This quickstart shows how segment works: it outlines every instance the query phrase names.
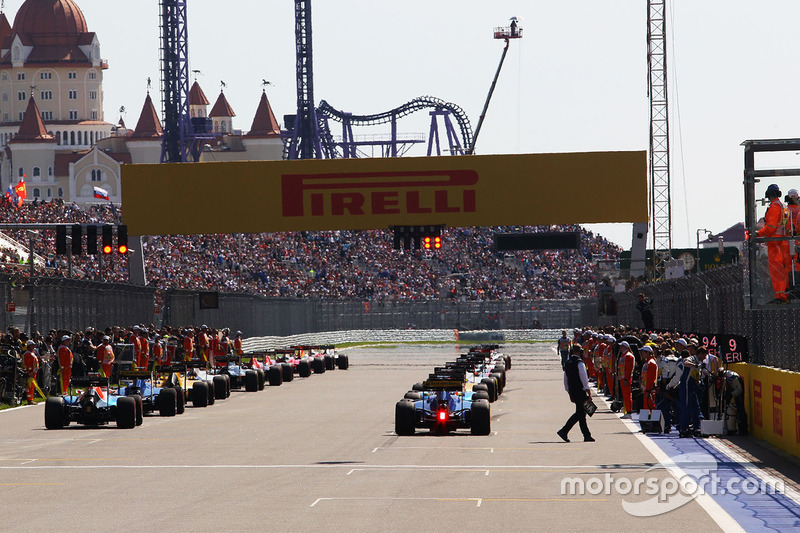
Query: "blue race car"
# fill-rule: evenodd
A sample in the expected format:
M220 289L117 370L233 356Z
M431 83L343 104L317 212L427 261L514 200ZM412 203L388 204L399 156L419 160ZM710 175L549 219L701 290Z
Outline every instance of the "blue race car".
M118 374L119 378L118 395L136 398L138 411L143 415L157 410L160 416L174 416L185 412L185 398L181 387L167 376L158 376L150 371L130 370L120 370Z
M422 385L422 390L407 392L405 398L396 403L395 416L395 433L401 436L414 435L417 428L428 428L432 432L442 434L461 428L470 428L472 435L488 435L491 430L489 401L466 388L466 377L463 369L437 369Z
M102 377L97 373L90 373L86 376L72 378L68 395L47 398L45 405L45 428L50 429L60 429L67 426L72 422L90 426L96 426L105 425L112 421L116 422L117 427L123 429L130 429L135 428L142 415L138 412L136 398L132 396L121 396L115 393L111 389L108 378Z

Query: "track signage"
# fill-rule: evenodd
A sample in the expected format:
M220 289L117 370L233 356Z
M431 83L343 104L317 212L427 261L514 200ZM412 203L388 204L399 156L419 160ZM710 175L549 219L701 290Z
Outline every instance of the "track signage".
M446 225L455 227L647 221L647 184L646 151L399 158L386 158L139 165L122 166L123 214L131 235L222 233L252 233L284 231L386 228L390 226Z

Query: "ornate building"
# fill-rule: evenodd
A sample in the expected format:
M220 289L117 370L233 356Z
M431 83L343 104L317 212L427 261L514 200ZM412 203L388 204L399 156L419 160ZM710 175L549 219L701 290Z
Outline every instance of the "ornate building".
M105 188L114 203L121 203L120 184L121 164L159 163L161 151L161 124L153 102L148 92L135 130L127 129L121 118L117 125L104 121L103 102L103 74L109 65L101 56L98 35L89 31L83 13L73 0L26 0L17 13L12 27L4 13L0 15L0 192L25 177L29 201L58 198L79 204L96 203L94 187ZM265 94L261 94L261 100L250 130L246 135L232 126L235 114L222 91L210 113L208 101L196 81L189 96L192 119L205 119L206 129L202 161L273 160L282 158L282 144L279 127Z

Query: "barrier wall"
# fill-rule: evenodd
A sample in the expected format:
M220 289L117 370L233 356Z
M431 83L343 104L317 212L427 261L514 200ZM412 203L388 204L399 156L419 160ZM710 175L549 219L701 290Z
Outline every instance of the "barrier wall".
M747 396L748 414L750 435L763 440L795 456L800 457L800 373L759 365L742 363L729 366L745 380L745 392Z

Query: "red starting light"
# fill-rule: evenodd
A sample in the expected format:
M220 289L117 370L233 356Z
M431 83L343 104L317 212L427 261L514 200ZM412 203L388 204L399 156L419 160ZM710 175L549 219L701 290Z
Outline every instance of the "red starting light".
M431 237L427 236L423 238L423 247L428 250L432 248L432 241Z
M112 246L109 244L103 246L102 251L105 254L111 254L112 252Z
M440 422L444 422L447 421L448 415L447 411L445 410L440 410L438 413L438 419Z
M436 249L440 249L442 245L442 240L440 236L436 236L434 239L434 242L433 247Z
M122 244L120 244L118 250L119 254L125 254L128 252L128 248L126 245Z

